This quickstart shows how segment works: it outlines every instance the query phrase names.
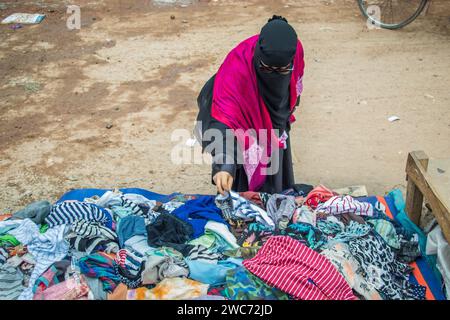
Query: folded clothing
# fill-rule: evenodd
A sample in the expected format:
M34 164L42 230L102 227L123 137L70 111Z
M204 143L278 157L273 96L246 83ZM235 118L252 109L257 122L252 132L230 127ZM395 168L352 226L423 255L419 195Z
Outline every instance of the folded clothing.
M275 287L287 293L296 299L309 300L354 300L355 296L353 295L352 290L344 279L327 259L298 241L287 236L274 236L269 239L258 252L255 257L249 260L245 260L243 264L249 271L270 285Z

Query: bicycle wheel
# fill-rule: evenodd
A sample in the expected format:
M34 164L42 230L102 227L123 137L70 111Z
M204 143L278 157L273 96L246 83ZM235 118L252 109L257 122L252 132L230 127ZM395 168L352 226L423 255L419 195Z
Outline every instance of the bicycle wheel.
M361 11L364 16L376 25L386 29L398 29L403 27L415 20L426 6L428 0L358 0L358 4Z

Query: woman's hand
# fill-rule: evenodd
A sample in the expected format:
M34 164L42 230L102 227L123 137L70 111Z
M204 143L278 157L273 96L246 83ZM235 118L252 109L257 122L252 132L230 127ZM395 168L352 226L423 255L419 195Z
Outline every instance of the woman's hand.
M230 173L229 173L225 171L220 171L214 175L213 179L216 185L217 189L220 194L224 195L225 191L230 191L233 184L233 178Z

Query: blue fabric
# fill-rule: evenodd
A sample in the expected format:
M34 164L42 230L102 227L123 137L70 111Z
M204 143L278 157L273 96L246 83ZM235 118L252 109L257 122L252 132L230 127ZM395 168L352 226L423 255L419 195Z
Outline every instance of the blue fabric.
M147 232L146 228L145 219L139 216L130 215L120 220L118 225L117 232L120 247L122 248L127 240L137 235L143 235L147 236Z
M217 286L225 284L227 271L234 269L238 267L242 266L242 259L230 258L226 260L220 261L216 264L200 261L202 260L186 260L189 267L189 278L213 286Z
M100 197L107 191L112 191L112 189L75 189L77 190L72 190L64 194L57 202L58 203L69 200L73 200L84 201L85 198L90 198L94 196L98 196ZM182 195L179 193L175 193L168 195L164 195L149 191L144 189L136 188L125 188L119 190L123 193L130 193L139 194L145 197L150 200L153 200L161 202L166 202L170 201L170 198L176 195Z
M405 210L406 205L403 199L403 195L399 189L395 189L388 194L393 200L398 213L395 218L404 228L410 231L417 233L419 236L419 242L420 250L423 256L431 267L436 276L441 282L442 277L436 266L437 259L436 255L425 255L426 249L427 237L425 233L415 224L410 220Z
M193 238L197 238L203 235L205 226L209 219L221 223L227 224L224 220L221 215L221 211L215 204L214 200L215 200L214 196L202 196L196 199L187 201L185 204L178 208L173 211L172 214L184 221L192 225L194 231Z

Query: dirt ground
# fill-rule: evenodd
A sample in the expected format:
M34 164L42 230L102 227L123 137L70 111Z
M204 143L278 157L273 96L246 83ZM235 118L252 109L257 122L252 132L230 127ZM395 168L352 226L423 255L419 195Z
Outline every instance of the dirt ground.
M436 159L450 156L450 2L435 0L427 14L400 31L368 30L354 0L240 1L197 1L193 3L159 6L150 0L132 1L118 0L31 1L1 1L0 19L14 12L39 12L48 15L41 24L15 30L0 24L0 212L15 210L32 201L42 199L53 201L72 188L88 188L140 187L158 192L214 193L208 164L173 164L170 154L178 141L170 141L174 129L192 130L197 111L196 98L205 81L217 70L227 53L242 40L258 32L267 19L274 13L285 15L296 29L305 49L306 62L303 97L291 137L292 141L296 179L299 183L322 184L335 188L358 184L365 184L370 194L383 194L395 187L405 188L405 161L410 150L423 150ZM69 30L66 25L68 3L81 7L81 30ZM199 149L185 146L185 151L198 154ZM400 116L400 121L388 122L391 115Z

